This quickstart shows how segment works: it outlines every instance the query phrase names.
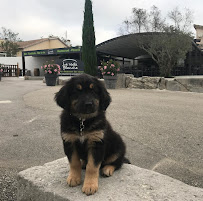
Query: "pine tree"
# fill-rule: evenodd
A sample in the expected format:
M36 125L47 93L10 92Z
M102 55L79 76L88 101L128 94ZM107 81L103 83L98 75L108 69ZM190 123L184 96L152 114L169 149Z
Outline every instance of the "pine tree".
M92 4L91 0L86 0L85 3L84 21L83 24L82 43L82 59L84 63L84 72L93 76L97 75L97 60L95 42L95 36L94 25L92 9Z

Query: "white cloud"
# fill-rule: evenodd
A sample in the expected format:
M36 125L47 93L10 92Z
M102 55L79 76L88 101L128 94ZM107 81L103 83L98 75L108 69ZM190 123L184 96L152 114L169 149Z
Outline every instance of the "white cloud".
M33 0L5 1L1 0L0 25L10 29L15 32L19 33L19 37L24 40L37 39L41 37L46 37L50 34L61 36L65 36L66 30L68 34L68 39L70 39L73 45L82 45L82 29L84 5L85 0L60 0L56 1L52 0ZM203 4L203 0L196 0L195 3L190 0L150 0L152 1L144 0L135 1L137 0L101 0L93 0L93 10L95 27L96 37L96 42L97 44L113 37L116 37L119 29L119 25L128 17L131 15L132 9L134 7L149 9L152 5L156 5L162 12L163 16L165 15L176 6L178 6L182 9L186 7L192 9L194 12L194 23L203 25L203 14L202 10Z
M100 28L96 29L95 33L96 39L96 44L97 44L101 43L105 41L113 38L117 36L116 35L115 32L111 30L107 30L103 28L99 27Z

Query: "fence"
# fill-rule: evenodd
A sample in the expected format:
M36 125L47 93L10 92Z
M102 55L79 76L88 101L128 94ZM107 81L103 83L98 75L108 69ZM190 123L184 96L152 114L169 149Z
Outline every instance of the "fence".
M2 65L1 66L3 70L3 77L18 77L20 72L19 69L18 64L16 65L4 65L6 64Z

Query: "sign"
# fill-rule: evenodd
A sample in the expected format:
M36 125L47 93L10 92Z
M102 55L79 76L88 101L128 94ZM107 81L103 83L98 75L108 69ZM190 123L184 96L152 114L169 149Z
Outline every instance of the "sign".
M42 50L28 51L24 51L22 52L23 56L41 56L54 55L58 55L70 53L80 53L81 51L81 47L72 47L70 48L66 48L50 49Z
M48 51L48 55L53 54L54 54L54 50L53 49L49 49Z
M75 75L79 74L84 73L84 64L81 60L71 59L58 59L60 60L56 60L56 63L60 65L61 71L60 69L60 74L58 75Z

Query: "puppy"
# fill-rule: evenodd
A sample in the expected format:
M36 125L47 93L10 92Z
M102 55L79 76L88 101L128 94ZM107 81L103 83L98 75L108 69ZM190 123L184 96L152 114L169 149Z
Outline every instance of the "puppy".
M84 183L82 189L83 193L90 195L98 191L98 185L99 171L103 175L108 177L112 175L114 171L120 168L125 160L125 162L130 162L124 158L126 149L123 141L119 135L112 128L110 124L106 119L105 112L111 101L111 99L103 83L96 78L86 74L82 74L71 78L60 90L55 96L55 99L58 105L63 108L61 116L61 134L63 142L64 151L68 158L70 166L70 171L67 180L68 185L72 187L79 185L81 182L81 169L86 168Z

